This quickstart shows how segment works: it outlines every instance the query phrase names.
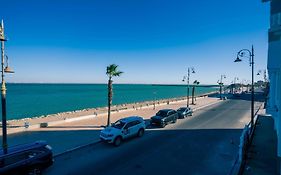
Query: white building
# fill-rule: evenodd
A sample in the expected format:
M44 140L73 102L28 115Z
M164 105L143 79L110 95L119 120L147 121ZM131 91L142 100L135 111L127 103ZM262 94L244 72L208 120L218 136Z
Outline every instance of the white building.
M270 87L268 102L267 108L267 112L273 116L278 139L278 156L280 161L281 159L281 111L280 113L281 107L281 0L263 0L263 2L270 2L270 6L271 10L270 11L271 15L270 20L270 28L268 32L268 43L269 41L268 50L268 64L267 66L269 75Z

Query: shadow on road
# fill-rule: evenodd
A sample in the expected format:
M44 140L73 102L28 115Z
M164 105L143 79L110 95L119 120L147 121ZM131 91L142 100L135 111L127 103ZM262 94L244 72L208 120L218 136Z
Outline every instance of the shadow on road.
M226 99L240 100L251 101L251 93L243 93L241 94L224 94L221 96L225 96L228 98ZM265 97L263 92L255 92L255 97L254 95L255 102L263 102L265 101ZM218 93L210 95L207 97L219 98L220 96L220 94Z
M75 125L76 126L49 126L46 128L98 128L102 129L106 126L97 126L89 125L87 126L83 125L79 126Z
M134 171L134 175L149 174L159 174L166 175L175 174L179 175L184 174L229 174L238 154L239 138L243 129L167 129L163 130L147 130L145 134L142 138L134 138L124 141L120 147L115 147L112 145L104 143L80 149L71 153L71 157L76 157L72 161L61 158L57 159L54 165L47 170L46 174L62 173L66 173L74 174L78 173L83 174L90 174L93 172L100 175L107 175L112 174L119 175L130 175ZM72 169L72 163L76 164ZM63 131L66 135L68 131ZM55 131L56 134L61 131ZM162 166L167 164L170 166Z

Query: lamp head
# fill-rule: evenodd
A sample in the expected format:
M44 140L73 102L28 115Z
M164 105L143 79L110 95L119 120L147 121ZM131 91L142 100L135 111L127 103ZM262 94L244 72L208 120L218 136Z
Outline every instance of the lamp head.
M4 72L7 73L14 73L14 71L10 68L8 63L9 59L7 55L5 55L7 65L6 66L4 69Z
M242 61L238 56L234 62L241 62Z
M14 71L8 66L6 66L4 70L5 73L14 73Z

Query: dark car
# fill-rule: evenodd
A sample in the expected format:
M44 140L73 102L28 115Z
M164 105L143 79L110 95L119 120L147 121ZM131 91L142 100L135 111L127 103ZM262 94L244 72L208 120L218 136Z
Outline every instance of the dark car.
M53 162L53 157L52 148L44 141L37 141L37 142L9 147L8 149L8 153L4 155L3 149L0 150L0 174L11 174L15 175L24 174L41 174L42 170L50 166Z
M192 116L193 112L191 108L189 107L181 107L177 110L178 116L178 118L184 118L188 116Z
M176 123L176 122L178 118L178 114L175 110L171 109L162 109L164 110L159 110L156 114L155 116L151 117L151 123L152 125L156 125L161 127L165 127L168 123Z

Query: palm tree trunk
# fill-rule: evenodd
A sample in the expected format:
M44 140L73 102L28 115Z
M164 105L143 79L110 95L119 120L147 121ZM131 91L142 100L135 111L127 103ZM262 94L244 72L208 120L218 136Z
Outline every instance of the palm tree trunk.
M195 90L195 86L193 86L192 89L192 104L194 105L195 104L194 101Z
M112 83L111 76L108 81L108 115L107 126L110 126L110 117L111 111L112 97Z

